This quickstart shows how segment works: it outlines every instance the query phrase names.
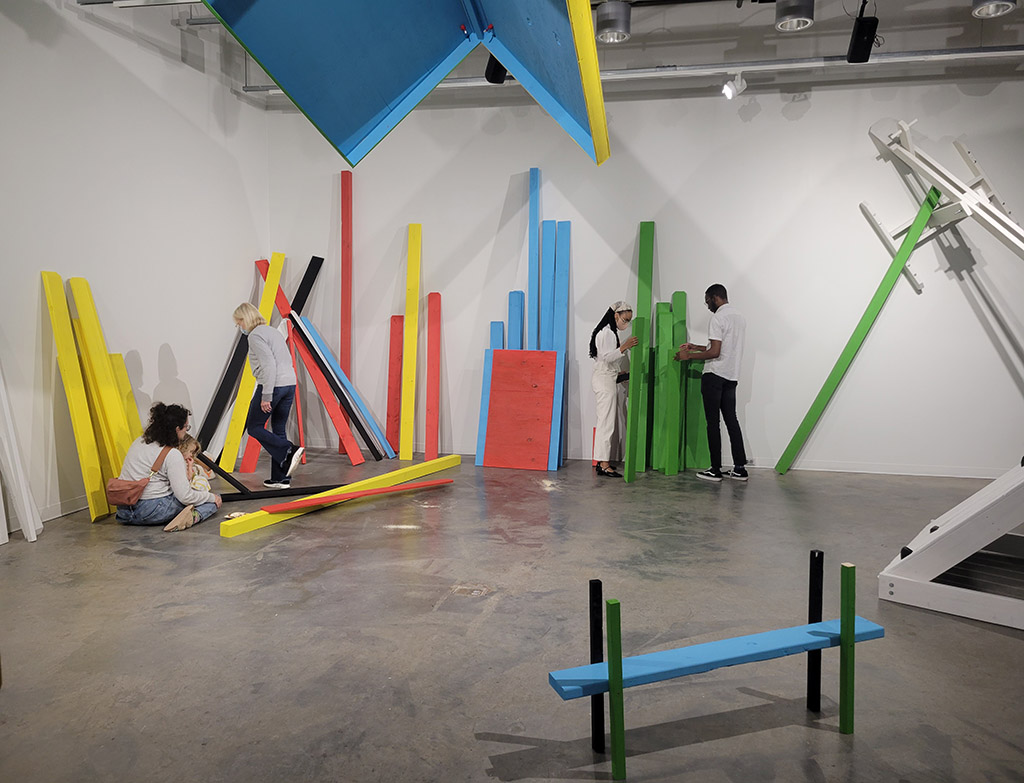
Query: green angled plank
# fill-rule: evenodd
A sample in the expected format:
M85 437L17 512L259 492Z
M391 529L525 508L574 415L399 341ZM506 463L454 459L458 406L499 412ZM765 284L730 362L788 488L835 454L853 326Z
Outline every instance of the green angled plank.
M643 335L648 331L647 319L641 316L633 318L633 332L639 342L630 352L630 374L628 383L627 432L623 469L624 479L628 483L635 480L640 450L640 433L646 430L646 420L642 416L640 410L641 398L646 398L646 386L643 381L644 371L642 358L647 352L646 340Z
M672 338L673 334L671 306L668 302L660 302L655 305L655 336L653 376L654 380L654 396L651 459L651 467L662 472L666 469L668 444L672 439L669 431L678 421L670 421L667 407L669 391L673 384L672 370L678 363L673 360Z
M674 355L680 345L686 341L686 292L674 292L671 301L670 339L665 348L668 362L669 376L665 394L665 458L664 469L665 475L677 475L680 469L680 461L684 418L683 413L683 363L675 360Z
M631 379L633 372L638 371L641 376L638 417L637 421L644 423L637 431L636 470L640 472L646 472L652 424L650 399L652 394L651 381L652 364L649 347L651 343L653 297L652 290L654 251L654 233L655 225L653 221L645 221L640 223L638 257L638 282L636 308L633 333L642 339L642 346L638 345L631 354ZM640 327L636 322L637 317L644 318L643 335L637 334ZM632 361L635 356L638 362L635 371Z
M929 191L904 239L863 315L825 382L774 469L781 475L787 472L813 430L846 373L894 287L918 240L927 226L928 221L942 194L933 186Z

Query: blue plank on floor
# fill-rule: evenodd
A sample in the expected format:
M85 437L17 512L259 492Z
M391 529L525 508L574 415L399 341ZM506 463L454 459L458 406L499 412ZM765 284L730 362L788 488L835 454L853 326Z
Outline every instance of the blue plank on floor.
M839 646L840 620L827 621L705 643L631 657L623 659L623 687L627 688L709 671L720 668ZM562 699L567 700L608 692L607 662L549 672L549 682ZM855 642L861 642L884 637L884 627L857 616L854 628Z

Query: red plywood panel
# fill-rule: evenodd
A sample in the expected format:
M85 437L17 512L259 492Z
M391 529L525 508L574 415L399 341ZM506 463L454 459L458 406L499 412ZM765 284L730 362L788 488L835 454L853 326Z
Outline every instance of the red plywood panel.
M439 450L439 403L440 381L441 329L441 293L432 292L428 296L427 374L425 440L425 460L437 459Z
M399 447L401 416L401 383L404 333L404 316L397 315L390 318L389 364L387 394L386 437L392 448L397 451Z
M557 353L553 351L519 350L493 350L492 367L484 461L484 466L542 470L547 470L557 359Z

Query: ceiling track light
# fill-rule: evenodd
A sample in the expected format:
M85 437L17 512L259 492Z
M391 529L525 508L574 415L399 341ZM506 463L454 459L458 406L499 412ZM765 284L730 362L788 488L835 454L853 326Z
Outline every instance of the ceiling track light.
M794 32L804 30L813 25L814 19L814 0L776 0L776 17L775 28L781 32Z
M1016 9L1017 5L1017 0L973 0L972 15L977 18L982 19L990 19L999 17L1010 13Z
M726 82L722 89L722 93L728 100L732 100L746 89L747 84L743 78L741 73L737 73L734 78Z
M621 0L608 0L597 7L596 20L596 37L598 41L608 44L622 43L630 38L631 7L629 2Z

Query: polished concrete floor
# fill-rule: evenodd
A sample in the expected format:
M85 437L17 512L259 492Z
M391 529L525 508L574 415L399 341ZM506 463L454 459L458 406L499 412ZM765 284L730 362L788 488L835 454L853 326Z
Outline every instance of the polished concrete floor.
M611 779L611 760L590 750L589 700L562 702L547 683L547 671L587 663L587 580L602 578L606 596L621 600L626 655L802 623L805 618L808 549L826 551L826 615L838 616L839 562L858 564L858 613L885 626L885 639L857 645L856 734L838 734L838 652L823 653L823 714L805 712L803 656L736 667L626 691L628 780L730 783L817 781L1024 781L1024 633L876 600L876 574L923 525L984 485L983 481L755 470L749 483L702 484L692 476L645 475L632 485L596 477L584 461L550 473L475 468L468 457L450 487L349 503L232 539L220 538L214 520L182 533L88 522L82 513L49 522L34 545L17 536L0 549L0 781L11 783L106 781L575 781ZM323 452L314 454L295 482L345 482L394 468L396 462L349 467L343 457Z

